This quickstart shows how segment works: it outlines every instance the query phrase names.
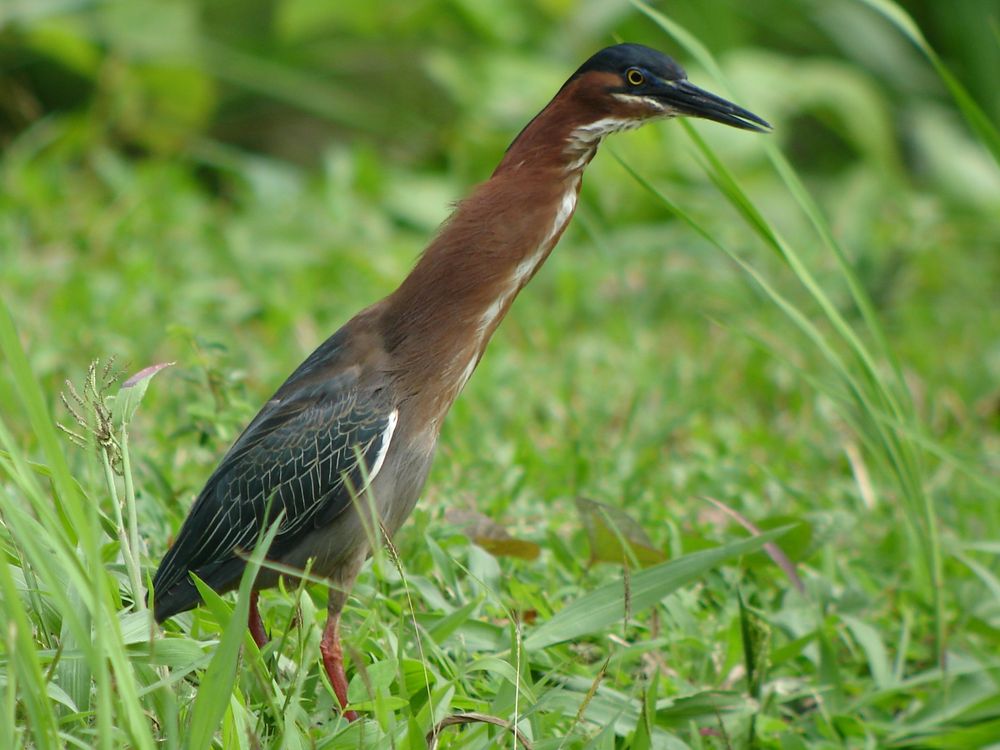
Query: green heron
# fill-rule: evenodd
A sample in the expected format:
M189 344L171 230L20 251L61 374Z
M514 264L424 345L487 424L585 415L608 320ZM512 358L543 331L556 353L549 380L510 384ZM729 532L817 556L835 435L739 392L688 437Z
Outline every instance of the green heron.
M444 417L481 359L489 341L517 295L545 261L574 214L583 172L606 135L662 118L693 116L756 132L771 127L754 114L689 83L681 66L660 52L637 44L618 44L594 54L567 81L552 100L514 139L492 176L459 205L394 293L360 312L314 351L291 375L245 429L207 481L155 576L155 619L160 622L201 602L189 573L194 573L220 593L237 588L249 552L270 519L284 513L267 557L283 569L307 567L329 580L328 618L320 647L324 666L341 707L347 706L347 686L338 631L341 612L353 583L379 534L393 534L410 514L426 480ZM257 605L257 590L275 585L281 574L265 567L254 582L249 627L259 645L267 641Z

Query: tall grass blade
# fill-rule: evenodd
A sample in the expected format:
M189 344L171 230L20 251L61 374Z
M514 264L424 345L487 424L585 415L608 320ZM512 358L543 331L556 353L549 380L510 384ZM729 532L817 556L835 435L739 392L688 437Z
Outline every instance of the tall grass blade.
M54 493L43 488L3 427L0 432L15 484L23 493L24 503L3 502L3 517L15 545L20 549L27 580L37 579L36 588L43 597L47 597L61 621L58 639L64 647L56 675L71 693L79 711L87 712L91 694L96 699L93 708L95 724L91 729L85 722L72 725L85 737L96 740L96 747L114 747L118 737L127 737L131 747L153 748L151 731L139 698L135 675L122 640L116 608L119 599L101 557L102 528L96 503L82 504L80 489L71 475L40 388L33 375L8 310L0 302L0 347L35 435L44 452ZM42 678L33 670L21 674L22 697L47 694L48 675ZM20 631L23 626L14 601L5 595L3 611ZM46 715L36 716L40 731L47 726Z
M900 30L927 58L948 89L967 122L979 138L989 150L996 162L1000 167L1000 131L957 78L951 72L928 42L911 16L893 0L858 0L881 15Z
M845 282L874 342L870 344L855 330L799 254L768 221L728 169L688 121L682 124L694 143L708 176L764 243L784 261L820 311L833 336L809 321L808 316L728 249L721 248L738 263L821 352L854 405L843 413L898 487L904 513L913 537L914 553L923 560L935 623L935 640L939 656L943 655L945 640L943 592L943 565L937 518L929 491L919 443L908 438L909 434L922 432L900 372L874 313L874 309L818 207L788 163L773 144L768 146L773 165L823 244L834 253ZM633 3L681 44L704 65L722 79L722 71L706 48L676 23L637 0ZM673 212L684 215L671 201L665 201ZM722 244L709 238L719 248Z
M223 634L212 660L206 670L192 710L191 724L186 746L192 750L211 747L212 739L222 720L233 696L240 650L246 636L249 611L249 601L254 582L266 554L279 530L283 516L279 516L258 542L249 559L240 584L236 605L224 627Z
M39 747L58 747L58 720L54 711L54 704L48 700L47 692L44 688L46 681L32 636L32 624L24 608L11 572L11 567L4 561L0 566L0 591L3 595L0 610L2 617L3 634L8 646L6 671L7 681L6 689L11 691L8 701L20 698L29 722L30 735ZM22 687L19 691L14 689L19 683Z

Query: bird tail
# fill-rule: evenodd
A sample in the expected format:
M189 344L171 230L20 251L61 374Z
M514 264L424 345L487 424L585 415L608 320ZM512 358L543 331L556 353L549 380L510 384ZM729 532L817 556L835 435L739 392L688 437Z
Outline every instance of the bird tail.
M153 590L150 594L155 620L161 622L175 615L201 605L202 599L190 576L190 571L186 571L183 578L164 590L160 590L156 585L165 564L161 564L161 568L154 579ZM235 588L239 581L246 564L245 560L236 556L205 566L194 572L211 588L220 593L224 593Z

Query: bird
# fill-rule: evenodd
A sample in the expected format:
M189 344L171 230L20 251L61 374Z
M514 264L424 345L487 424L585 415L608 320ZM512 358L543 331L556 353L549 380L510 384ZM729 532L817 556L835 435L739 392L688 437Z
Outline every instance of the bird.
M220 593L235 590L263 529L279 524L265 558L278 565L262 567L252 585L248 627L261 647L268 639L258 608L258 591L276 585L283 571L307 569L329 581L328 612L320 649L324 667L344 717L352 721L339 631L341 614L352 586L373 546L394 534L411 513L425 484L444 418L478 365L490 340L519 293L547 259L575 213L583 173L606 136L657 120L681 116L703 118L744 130L766 132L772 127L758 116L689 82L682 66L665 54L640 44L624 43L604 48L585 61L509 145L492 175L459 203L394 292L357 313L300 364L249 423L209 477L153 577L153 617L158 623L202 603L190 573Z

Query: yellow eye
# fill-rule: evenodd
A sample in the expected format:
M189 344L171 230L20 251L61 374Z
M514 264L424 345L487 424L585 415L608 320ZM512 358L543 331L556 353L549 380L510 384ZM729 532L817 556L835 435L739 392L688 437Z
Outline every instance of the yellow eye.
M626 73L626 78L629 84L633 86L639 86L645 82L645 77L641 71L636 68L629 68Z

